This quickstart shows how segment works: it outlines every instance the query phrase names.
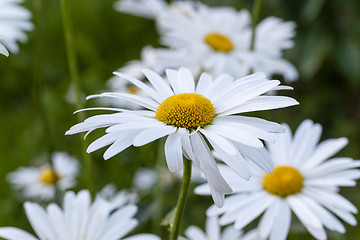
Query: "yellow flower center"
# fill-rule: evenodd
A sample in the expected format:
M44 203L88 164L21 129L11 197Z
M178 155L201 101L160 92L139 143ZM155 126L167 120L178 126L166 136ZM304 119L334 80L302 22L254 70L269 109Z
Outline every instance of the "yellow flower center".
M136 94L134 95L138 94L139 90L136 86L128 86L126 90L127 90L127 92L131 94Z
M42 170L41 171L41 182L47 184L52 185L56 184L56 183L60 178L54 171L52 168L48 167L47 167Z
M267 174L264 179L264 188L269 192L276 195L283 197L297 193L301 191L303 184L303 178L297 169L289 166L280 166L275 168L273 173Z
M230 52L233 48L233 45L230 39L223 35L216 33L210 33L212 34L208 34L205 38L205 42L216 51Z
M210 100L199 94L193 93L183 93L175 95L169 97L161 103L156 112L156 119L165 123L168 125L184 128L191 130L195 129L199 127L203 127L211 123L215 116L215 110Z

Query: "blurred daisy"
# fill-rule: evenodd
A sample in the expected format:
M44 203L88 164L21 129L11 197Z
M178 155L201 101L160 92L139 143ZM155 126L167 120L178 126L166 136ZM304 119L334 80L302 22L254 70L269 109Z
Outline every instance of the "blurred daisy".
M8 175L8 180L16 190L22 190L23 194L26 198L39 198L45 200L49 200L55 197L56 187L57 187L61 190L65 190L75 186L76 182L75 179L79 169L78 159L70 156L66 153L62 152L57 152L52 155L53 170L47 162L39 167L22 167Z
M114 211L111 210L111 205L106 201L99 197L91 204L91 200L90 193L86 190L82 190L77 195L70 191L66 193L64 199L63 210L57 205L52 203L45 209L36 203L26 202L24 205L27 217L34 231L38 238L20 229L12 227L0 227L0 237L10 240L35 240L39 239L54 240L74 239L79 240L88 240L92 239L103 240L160 240L160 238L151 234L139 234L129 237L124 237L137 226L138 222L134 217L138 208L134 205L126 205Z
M135 192L124 189L120 191L117 191L115 184L108 184L99 192L98 196L105 200L110 204L112 209L115 209L130 203L131 204L135 204L138 200L138 194Z
M189 69L182 68L178 71L170 70L165 71L170 84L155 72L145 69L144 74L151 83L151 87L130 76L120 73L114 73L127 80L143 90L149 97L143 97L126 93L106 93L94 95L87 98L110 97L125 100L136 103L149 110L127 110L110 108L117 113L93 116L72 127L65 133L69 135L84 132L90 132L99 128L107 127L106 134L93 142L87 149L89 153L106 146L111 145L104 153L104 159L110 158L132 145L139 147L163 137L168 136L165 145L165 155L168 167L171 172L183 170L183 155L194 162L202 171L209 183L215 203L219 206L223 204L224 193L230 193L231 189L221 176L205 138L209 141L213 148L229 157L226 163L244 178L250 178L250 173L243 155L254 161L267 171L270 172L274 169L270 158L266 156L258 156L252 152L264 147L261 139L268 141L275 141L273 132L281 132L285 130L280 125L257 118L234 115L252 111L281 108L298 104L293 98L279 96L259 96L275 88L281 83L276 80L268 80L264 74L258 73L234 81L229 75L223 74L213 80L209 74L203 73L195 87L195 81ZM242 145L241 154L230 140L237 142ZM105 110L109 108L96 108Z
M309 232L317 239L327 239L325 227L333 231L344 233L345 229L339 218L352 225L356 225L356 219L352 214L358 213L356 207L338 193L340 186L356 186L356 181L360 176L360 170L355 168L360 167L360 162L352 159L343 157L328 159L344 147L348 142L346 138L331 139L318 143L322 130L320 124L315 124L310 120L304 120L292 138L291 131L286 125L287 130L285 134L279 135L279 140L274 144L269 144L268 148L275 165L275 170L272 174L265 173L254 165L252 171L254 177L247 181L240 178L230 169L225 166L221 167L221 171L233 189L234 194L226 198L224 207L220 209L215 206L210 207L207 212L208 216L221 215L220 224L225 225L232 223L237 230L243 228L263 213L258 227L259 239L266 239L279 240L286 239L289 231L292 211ZM196 192L200 194L210 193L206 186L197 187Z
M6 48L0 43L0 54L2 54L6 56L9 56L9 54Z
M5 45L8 50L13 53L17 53L19 51L19 47L16 41L25 42L27 39L27 35L23 32L33 30L33 25L30 21L32 15L29 10L19 5L24 0L0 0L0 34L1 38L0 42Z
M142 1L120 0L116 6L117 10L128 13L149 18L155 18L160 36L160 43L169 48L155 49L152 67L163 68L179 68L183 66L190 68L195 76L204 71L215 77L221 73L227 73L236 78L242 77L252 72L260 71L269 75L278 74L283 75L285 80L292 81L298 78L297 69L289 62L282 58L282 51L294 47L292 39L295 35L295 24L291 22L285 22L281 19L274 17L269 17L260 22L255 29L256 33L254 49L251 49L252 30L251 25L251 16L247 10L238 11L230 7L209 7L201 3L196 3L188 1L179 1L169 4L162 0Z
M183 175L183 171L176 172L175 174L171 174L165 167L159 167L158 170L147 168L139 168L135 173L133 180L133 184L134 188L141 192L145 192L152 191L154 186L158 182L162 187L166 187L171 188L177 183L182 180ZM191 175L192 173L191 180L192 182L203 183L205 179L202 177L201 170L197 166L193 164Z
M244 235L242 231L234 229L233 226L227 226L221 233L221 228L218 221L218 217L208 217L206 221L206 232L204 232L199 228L195 226L190 226L185 232L186 238L180 236L178 240L257 240L255 231L251 231Z

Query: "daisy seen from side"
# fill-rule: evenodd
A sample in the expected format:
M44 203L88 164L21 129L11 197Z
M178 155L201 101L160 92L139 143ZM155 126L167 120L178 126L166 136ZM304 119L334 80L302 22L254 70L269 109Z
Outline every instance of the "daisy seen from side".
M96 197L93 203L91 203L91 197L88 190L83 190L76 194L71 191L66 192L64 199L63 208L53 203L49 204L45 209L36 203L26 202L24 206L27 217L37 237L37 238L23 230L13 227L0 227L0 237L9 240L37 240L41 239L54 240L66 240L70 239L83 240L89 240L93 239L104 240L160 240L160 238L151 234L139 234L128 237L124 237L137 226L138 222L134 217L137 211L137 207L131 204L125 205L114 211L110 203L104 200L100 197Z
M52 154L51 158L53 165L53 169L47 162L38 167L21 167L15 171L8 174L7 178L8 180L15 190L20 190L25 198L39 198L43 200L50 200L55 197L56 187L63 191L76 185L76 179L79 169L79 164L77 159L68 155L66 152L56 152Z
M352 215L357 213L356 207L349 201L339 194L339 187L356 185L356 181L360 176L360 161L344 157L330 158L344 147L348 142L346 138L330 139L319 143L322 128L319 124L315 124L310 120L305 120L298 128L293 137L288 126L285 134L279 135L278 141L274 144L268 144L268 150L274 162L275 168L273 174L266 173L254 165L252 167L253 176L249 181L245 181L237 176L232 170L225 166L220 167L221 171L235 192L225 199L224 207L220 209L215 206L210 207L207 211L208 216L221 215L219 224L224 225L232 223L237 230L243 228L262 214L258 226L258 239L283 240L287 238L291 223L292 211L313 237L317 239L327 239L325 228L341 233L345 233L345 228L339 219L343 220L350 225L356 225L356 218ZM208 186L204 185L196 189L197 194L209 194Z
M165 72L169 82L151 70L144 70L144 74L150 82L150 86L130 76L120 73L115 74L129 81L144 91L149 97L143 97L126 93L115 93L111 92L94 95L87 98L109 97L123 99L142 105L147 110L130 110L111 108L90 108L95 109L112 110L116 113L96 115L72 127L65 133L69 135L84 132L90 132L96 129L106 127L106 134L90 144L87 150L89 153L106 146L111 145L104 153L104 159L109 159L132 145L138 147L167 136L165 144L165 155L168 167L171 172L183 170L183 155L199 167L209 183L215 203L219 206L223 204L224 193L228 193L232 190L224 180L219 171L205 139L209 141L212 147L228 156L226 163L240 175L247 179L251 176L247 164L248 159L255 162L269 173L274 169L270 157L251 154L256 150L263 148L263 143L260 139L267 141L275 141L274 133L284 131L281 125L258 118L234 115L254 111L281 108L299 104L295 99L283 96L260 96L268 91L276 89L280 82L276 80L268 80L264 74L258 73L236 80L227 74L223 74L214 79L208 73L203 73L196 85L194 78L189 69L182 68L178 71L169 69ZM237 142L243 147L241 153L230 140Z

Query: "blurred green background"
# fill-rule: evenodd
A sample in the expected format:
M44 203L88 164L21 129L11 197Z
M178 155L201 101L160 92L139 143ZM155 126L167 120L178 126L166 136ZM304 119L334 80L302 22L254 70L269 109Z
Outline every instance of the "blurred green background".
M79 136L64 136L65 131L77 122L76 116L71 113L77 109L65 99L70 87L61 15L60 1L26 0L24 5L32 11L35 30L28 33L29 41L20 47L20 53L6 57L0 56L0 124L1 128L0 147L1 156L0 171L0 226L16 226L32 232L26 219L22 206L22 201L14 194L6 180L6 175L20 166L30 166L37 157L46 154L49 150L64 151L81 159L82 155ZM284 93L295 98L300 102L300 106L256 114L270 120L288 123L294 130L306 117L323 125L324 129L322 139L346 136L349 140L349 144L339 155L360 159L360 2L355 0L306 0L301 1L265 0L261 18L273 15L296 23L295 48L285 51L285 57L296 66L300 74L300 79L292 84L294 91ZM114 0L70 0L78 53L80 79L84 96L102 91L112 72L128 61L139 58L142 47L149 44L159 46L157 41L158 37L153 21L113 11ZM102 159L103 149L92 154L95 177L95 187L98 191L109 182L115 183L120 189L131 187L131 179L138 166L154 168L158 147L155 142L139 149L131 148L108 161ZM156 220L165 216L176 203L179 186L178 182L163 189L163 197L156 194L145 196L141 199L139 216L142 221L136 232L155 232L167 239L167 231L165 227L158 227ZM191 194L188 200L182 230L191 224L204 228L206 208L212 204L210 197L201 197ZM223 5L251 9L253 1L247 0L211 0L202 2L211 6ZM360 228L346 225L347 231L345 235L328 232L329 239L360 239ZM360 204L360 187L341 190L343 194L359 208ZM295 227L295 233L290 234L289 239L313 239L300 227ZM76 190L86 188L85 171L81 172ZM153 216L154 200L162 202L162 208L156 217ZM103 133L99 131L89 136L90 141ZM88 101L85 106L96 106L96 101ZM49 127L44 126L42 111L46 117Z

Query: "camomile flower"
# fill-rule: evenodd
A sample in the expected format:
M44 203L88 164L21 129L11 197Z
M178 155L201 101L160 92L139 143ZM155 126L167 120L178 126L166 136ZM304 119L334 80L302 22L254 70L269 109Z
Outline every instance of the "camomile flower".
M245 9L238 11L230 7L209 7L201 3L188 1L178 1L168 4L162 0L140 1L126 0L120 0L116 5L116 9L123 12L154 19L160 36L160 43L167 48L154 49L154 60L151 68L159 68L157 69L189 67L195 76L204 71L215 77L221 73L227 73L236 78L245 76L251 72L261 71L269 75L278 74L283 75L286 81L295 81L298 77L298 73L295 67L288 61L283 58L282 51L294 47L292 39L295 35L295 22L286 22L279 18L269 17L260 22L256 27L254 49L251 48L252 31L250 13Z
M65 190L73 187L76 183L75 179L79 169L79 165L77 159L68 155L67 153L61 152L52 153L51 159L53 164L53 168L47 163L44 164L38 167L22 167L8 175L8 180L16 190L21 190L23 194L26 198L39 198L45 200L49 200L55 197L56 187L57 187L61 190Z
M327 239L325 228L341 233L345 233L345 228L339 219L351 225L356 225L356 219L352 214L358 213L356 207L345 198L339 194L339 186L356 186L356 181L360 176L359 161L344 157L330 158L344 147L348 142L346 138L331 139L318 143L321 135L322 129L319 124L315 124L310 120L305 120L298 128L293 137L288 126L285 134L279 135L278 141L274 144L268 144L268 150L276 167L273 173L266 173L253 164L252 169L253 176L249 181L245 181L236 175L232 170L225 166L220 168L223 175L235 192L226 198L222 209L212 206L206 211L208 216L220 215L220 225L234 224L235 229L243 228L263 213L258 226L259 239L283 240L287 238L291 222L291 211L316 239ZM208 186L204 185L197 188L196 192L200 194L209 194Z
M206 232L203 232L199 227L193 226L188 227L185 233L186 238L180 236L177 240L257 240L255 231L251 231L244 235L242 231L234 229L233 226L227 226L222 232L217 217L208 217L206 220L206 224L205 226Z
M178 71L167 69L166 74L169 82L151 70L143 70L151 85L149 86L139 80L121 73L114 73L127 80L144 91L148 97L143 97L126 93L104 93L91 96L87 99L103 97L108 97L135 102L148 110L130 110L111 108L116 113L96 115L70 128L65 135L70 135L82 132L90 132L96 129L106 127L106 134L90 144L86 152L90 153L103 147L110 145L104 154L104 159L109 159L132 145L138 147L167 136L165 144L165 155L168 167L171 172L183 170L183 155L199 167L209 183L215 203L219 206L223 204L224 193L230 193L231 189L221 176L205 138L207 139L213 148L220 152L230 156L226 162L230 166L241 176L248 179L250 175L250 171L246 166L248 159L255 162L268 172L273 170L272 162L268 156L260 154L254 154L257 150L263 148L263 143L260 139L267 141L275 141L273 132L281 132L285 129L278 124L258 118L234 115L254 111L281 108L298 104L297 100L282 96L259 96L275 88L281 83L276 80L268 80L264 74L258 73L239 79L235 80L227 74L223 74L214 79L207 73L203 73L196 85L194 78L189 69L182 68ZM240 152L230 140L239 143L242 147ZM94 108L105 110L109 108Z
M29 10L19 4L23 2L23 0L0 0L0 34L1 38L0 42L5 45L8 50L13 53L17 53L19 51L19 47L17 41L24 42L27 40L27 35L23 32L33 30L33 25L30 21L32 15Z
M0 54L2 54L6 56L9 56L9 54L7 50L4 45L0 43Z
M113 211L110 204L98 196L92 204L89 190L83 190L76 194L70 191L66 192L64 199L63 208L61 208L56 204L52 203L48 205L46 209L35 203L25 202L24 206L27 217L37 237L34 236L20 229L12 227L0 227L0 237L9 240L67 240L71 239L82 240L89 240L93 239L102 240L160 240L160 238L151 234L139 234L128 237L124 237L137 226L138 222L134 217L137 211L137 206L129 204Z

